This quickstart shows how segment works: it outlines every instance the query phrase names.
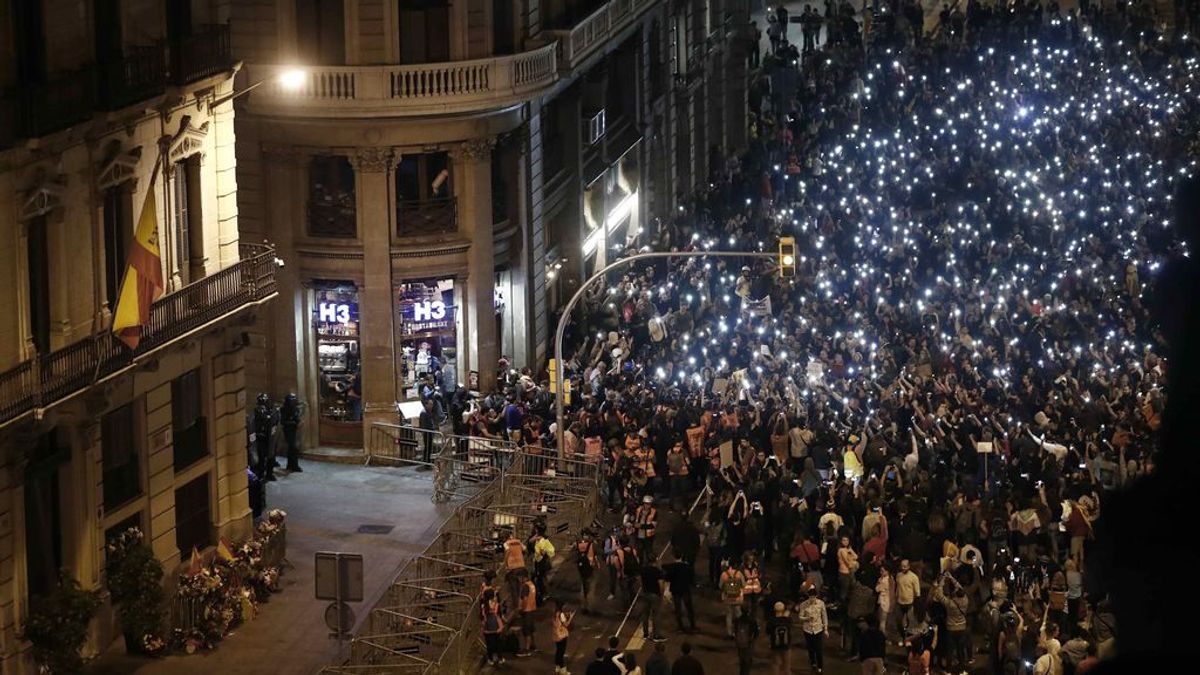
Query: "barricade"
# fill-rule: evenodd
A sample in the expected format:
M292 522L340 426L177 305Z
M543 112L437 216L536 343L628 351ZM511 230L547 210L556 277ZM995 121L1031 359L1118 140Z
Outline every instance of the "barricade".
M407 562L355 633L348 664L328 667L324 672L351 675L406 673L426 675L458 675L475 669L482 657L479 596L485 570L500 571L503 543L512 532L522 539L530 535L534 522L544 522L547 536L559 551L565 552L581 529L591 524L599 509L600 467L593 461L527 453L508 444L434 433L441 449L435 462L435 492L467 497L441 527L438 534L421 555ZM371 433L401 449L388 458L405 463L421 463L406 457L404 447L411 447L411 428L377 423Z
M432 468L434 485L433 501L440 502L473 497L510 468L518 455L516 444L504 440L447 434L437 430L427 430L394 423L376 422L372 424L366 450L366 465L380 462Z

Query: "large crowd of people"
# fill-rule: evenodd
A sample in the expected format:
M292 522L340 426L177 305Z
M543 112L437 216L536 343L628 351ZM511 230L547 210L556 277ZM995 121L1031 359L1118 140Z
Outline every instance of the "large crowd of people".
M707 188L685 200L674 219L616 256L647 250L772 252L781 235L797 239L795 274L770 257L682 257L637 264L590 295L570 328L566 373L574 385L562 452L604 462L605 502L620 520L611 534L589 533L572 550L584 588L583 603L640 601L646 637L657 638L662 595L672 596L679 630L695 630L690 568L702 550L709 560L703 579L727 610L725 629L739 649L751 631L766 630L773 653L804 644L811 668L820 673L831 623L841 644L828 647L878 673L886 658L901 658L912 673L969 671L982 651L993 673L1082 673L1112 650L1116 627L1107 596L1092 577L1092 529L1110 491L1153 471L1167 369L1164 340L1147 308L1159 269L1188 250L1172 227L1174 192L1197 164L1197 43L1186 34L1192 3L1177 3L1167 31L1150 4L1081 2L1078 10L1020 0L945 9L934 34L914 27L907 4L879 7L862 27L840 2L826 9L839 26L822 45L805 32L801 47L775 27L750 93L751 147L744 155L711 165ZM537 449L554 446L554 410L546 376L503 370L500 393L466 413L452 405L461 432L512 438ZM659 509L681 512L699 503L697 523L658 533ZM669 539L677 550L660 570L658 553ZM568 633L565 613L556 615L555 639ZM787 653L772 656L779 673L790 669Z

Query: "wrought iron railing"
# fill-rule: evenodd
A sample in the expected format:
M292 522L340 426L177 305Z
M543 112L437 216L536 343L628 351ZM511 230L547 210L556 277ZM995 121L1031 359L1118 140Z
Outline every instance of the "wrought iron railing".
M158 349L170 342L248 305L270 299L276 292L276 260L274 247L242 244L239 262L158 300L151 308L150 322L136 350L131 350L107 331L22 363L0 374L0 425L39 408L45 408L133 364L134 360Z
M89 67L74 71L60 74L45 82L23 86L16 92L18 112L18 137L24 138L37 137L61 130L89 118L95 109L95 70Z
M349 193L351 201L337 199L317 200L311 201L308 205L308 235L316 237L354 238L357 234L357 222L356 207L352 200L354 193Z
M162 93L166 79L166 67L165 54L162 45L126 48L126 53L121 57L100 65L99 96L101 107L110 110L127 106L139 101L147 99Z
M170 80L176 84L184 84L228 70L233 66L230 38L230 29L228 24L208 24L199 27L193 34L176 39L170 44L171 58Z
M457 230L456 197L443 198L423 200L400 200L397 204L397 227L399 236L415 236L452 233Z

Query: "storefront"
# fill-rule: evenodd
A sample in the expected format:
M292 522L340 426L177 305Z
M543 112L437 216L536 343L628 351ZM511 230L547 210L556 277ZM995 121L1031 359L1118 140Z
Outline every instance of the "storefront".
M408 281L397 287L396 355L400 397L404 400L419 399L418 387L423 377L431 376L448 392L458 383L457 373L458 355L457 309L454 279Z
M629 247L635 245L642 232L639 203L640 168L638 158L638 144L634 144L624 155L606 170L592 183L585 188L583 205L584 227L582 248L585 278L602 268Z
M357 287L349 282L315 281L313 285L312 316L317 354L318 394L318 420L319 440L322 445L349 446L362 446L362 411L360 358L359 307Z

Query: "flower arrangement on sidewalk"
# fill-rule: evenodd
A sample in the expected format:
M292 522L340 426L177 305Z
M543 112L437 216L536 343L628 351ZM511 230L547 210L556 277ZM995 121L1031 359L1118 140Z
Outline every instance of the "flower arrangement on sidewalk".
M138 527L131 527L108 541L106 547L105 581L116 606L128 653L158 654L166 646L161 638L165 615L165 595L162 587L163 567L144 540L144 535Z
M30 610L23 626L22 636L31 643L33 658L44 671L59 675L67 675L80 672L84 666L80 650L86 641L88 625L102 603L96 590L84 590L67 569L62 569L58 583L50 594L31 603Z
M231 629L256 617L259 603L264 602L278 589L279 563L264 554L282 543L287 513L276 508L256 527L256 537L232 548L222 540L217 547L217 554L208 565L203 564L195 550L191 565L186 573L181 575L174 600L176 625L171 632L169 643L173 648L190 654L200 650L212 649Z

